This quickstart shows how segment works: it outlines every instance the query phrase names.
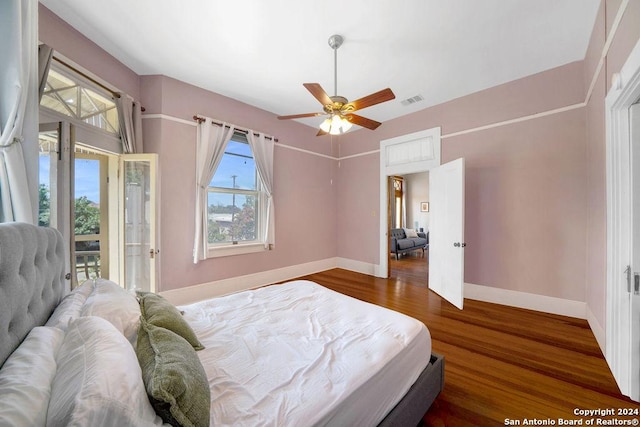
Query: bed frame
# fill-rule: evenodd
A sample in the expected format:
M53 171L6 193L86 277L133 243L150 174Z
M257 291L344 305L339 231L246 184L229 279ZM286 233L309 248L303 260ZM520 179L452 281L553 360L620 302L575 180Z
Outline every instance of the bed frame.
M0 227L0 367L34 327L44 325L59 302L69 290L66 285L64 268L65 262L65 253L62 235L55 229L20 223L2 223ZM406 426L417 425L443 388L444 384L444 356L432 354L430 362L403 398L379 425L384 426Z
M0 228L0 366L2 366L7 358L21 343L33 327L44 325L53 311L67 291L64 276L65 254L62 236L56 229L40 227L22 223L1 223Z
M402 399L382 421L379 425L384 427L395 426L417 426L431 405L443 389L444 385L444 369L445 365L444 356L438 354L432 353L429 363Z

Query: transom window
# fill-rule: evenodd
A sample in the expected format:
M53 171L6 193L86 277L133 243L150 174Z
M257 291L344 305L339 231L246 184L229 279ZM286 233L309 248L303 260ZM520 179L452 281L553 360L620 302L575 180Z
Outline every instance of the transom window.
M117 109L114 101L107 96L101 94L91 88L81 80L70 77L52 67L49 71L44 92L40 104L41 106L73 118L77 120L99 128L116 135L119 129Z
M209 185L208 192L208 244L213 247L262 242L260 241L264 204L261 189L261 184L252 152L244 134L236 132L225 148L225 152Z

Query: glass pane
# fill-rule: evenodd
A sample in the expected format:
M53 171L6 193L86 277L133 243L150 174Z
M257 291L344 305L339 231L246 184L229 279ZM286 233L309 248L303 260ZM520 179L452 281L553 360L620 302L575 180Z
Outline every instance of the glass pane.
M248 144L231 140L228 144L224 154L211 182L209 186L233 189L256 190L257 186L255 161Z
M151 212L150 208L151 184L151 167L149 161L138 160L134 161L128 160L124 162L125 194L125 257L124 261L126 288L151 292L151 282L150 271L152 267L149 253L151 249L150 241L151 229Z
M67 116L74 117L68 106L56 96L44 94L42 98L40 105L65 115Z
M57 200L56 200L57 164L58 138L58 131L43 131L39 133L39 200L38 223L41 226L57 227L56 212Z
M209 192L208 197L208 242L212 244L221 243L244 242L256 240L256 227L257 196L251 195L232 193Z
M43 96L40 105L84 122L112 133L118 133L119 126L117 112L114 101L110 97L102 95L90 89L80 81L75 81L51 69L48 75Z
M92 235L100 233L100 161L95 159L87 159L77 158L75 161L75 235Z
M86 280L102 277L101 271L100 240L86 240L84 241L75 241L75 259L77 283L81 284Z
M75 269L78 284L88 279L100 277L108 278L108 272L101 272L102 262L100 248L101 219L100 192L100 160L77 157L74 163L75 167L74 172L75 177L74 184L75 189L74 200L74 210L75 220L74 224L75 256ZM82 155L76 152L76 156Z

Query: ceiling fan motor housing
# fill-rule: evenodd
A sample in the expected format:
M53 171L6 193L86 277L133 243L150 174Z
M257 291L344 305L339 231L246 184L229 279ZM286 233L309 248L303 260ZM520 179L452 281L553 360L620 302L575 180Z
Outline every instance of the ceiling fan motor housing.
M324 111L329 114L336 113L340 112L343 106L347 104L348 100L344 97L340 96L331 96L330 98L332 102L332 104L328 104L323 107Z

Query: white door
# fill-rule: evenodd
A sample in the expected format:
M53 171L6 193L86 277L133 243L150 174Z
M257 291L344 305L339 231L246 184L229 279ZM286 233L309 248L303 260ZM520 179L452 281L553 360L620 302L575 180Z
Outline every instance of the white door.
M429 248L429 288L460 309L463 308L464 262L464 199L464 159L460 158L430 170L429 185L430 207Z
M631 127L631 178L632 200L632 220L631 249L632 257L628 280L628 284L631 312L629 316L631 320L629 329L630 351L629 359L630 363L630 398L640 402L640 283L640 104L633 104L630 109Z
M121 275L120 282L127 290L138 290L152 292L156 292L157 276L157 261L159 254L157 239L156 213L157 209L157 181L156 177L157 163L157 154L128 154L121 157L120 177L122 201L121 218L121 240L124 246L121 252Z

